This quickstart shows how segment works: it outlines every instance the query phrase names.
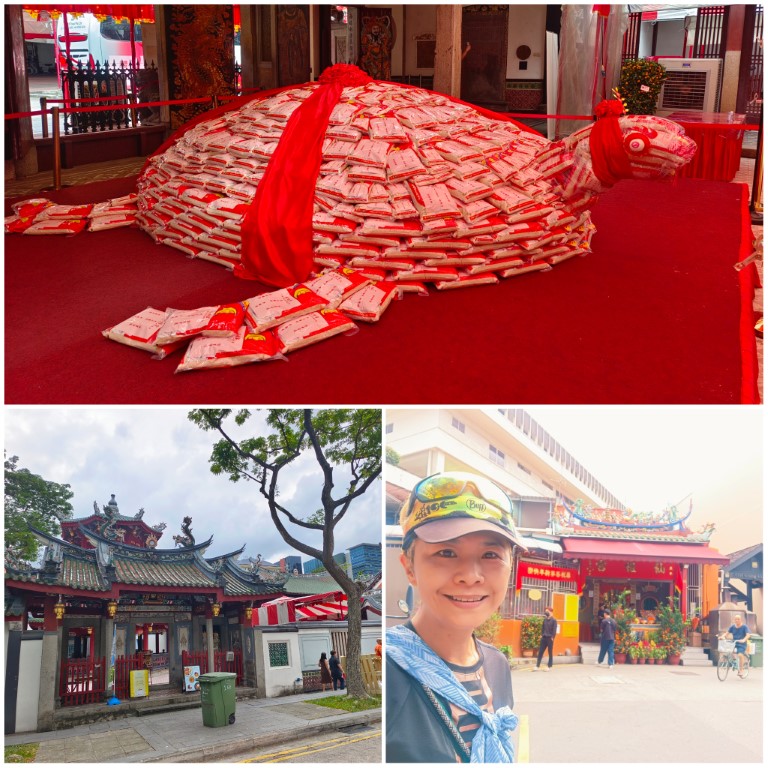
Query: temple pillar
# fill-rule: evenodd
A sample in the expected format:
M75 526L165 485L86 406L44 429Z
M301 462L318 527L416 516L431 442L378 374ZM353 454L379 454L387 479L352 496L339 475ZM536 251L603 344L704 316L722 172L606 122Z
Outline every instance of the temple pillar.
M436 8L436 44L434 78L434 91L458 98L461 92L462 15L463 11L461 5L440 4Z
M213 621L210 615L206 617L205 622L207 645L208 669L209 672L213 672L215 668L214 644L213 639Z
M50 596L46 596L44 603L43 633L38 701L38 731L49 731L54 730L54 715L58 693L60 668L59 659L59 650L62 646L63 631L55 615L54 606L57 598Z

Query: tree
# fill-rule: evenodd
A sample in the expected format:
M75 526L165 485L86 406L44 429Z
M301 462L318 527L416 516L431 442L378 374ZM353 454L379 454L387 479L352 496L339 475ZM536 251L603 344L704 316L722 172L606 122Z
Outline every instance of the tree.
M365 494L381 472L381 411L372 409L274 409L266 411L267 433L240 440L233 438L234 425L244 426L252 414L250 410L239 410L233 416L232 409L193 409L187 417L203 430L218 432L222 439L215 443L209 460L211 472L216 475L227 475L233 483L243 479L257 482L259 492L267 502L272 522L286 543L304 554L319 559L347 596L348 613L347 681L349 695L362 698L368 695L364 687L360 663L361 637L361 599L365 583L351 579L333 558L336 528L348 511L353 501ZM322 472L321 508L305 517L283 505L279 499L279 479L283 478L290 465L306 452L311 452ZM322 551L302 541L286 525L322 534ZM341 495L334 496L334 468L341 468L348 480Z
M5 484L5 554L6 562L24 563L36 560L39 547L38 541L28 528L28 525L49 534L57 536L60 532L59 520L72 517L73 508L69 500L74 496L69 484L61 484L47 480L25 468L18 468L19 457L4 458Z

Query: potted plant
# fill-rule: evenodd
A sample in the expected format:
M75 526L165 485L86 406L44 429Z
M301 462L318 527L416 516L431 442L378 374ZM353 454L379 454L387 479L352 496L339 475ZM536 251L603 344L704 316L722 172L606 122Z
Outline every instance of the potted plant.
M659 627L658 634L660 641L668 650L668 660L671 665L679 665L681 655L686 646L686 632L690 622L684 620L681 612L678 607L679 599L675 598L658 609L658 617Z
M641 59L625 61L622 66L620 77L619 92L626 105L627 113L637 115L646 114L651 115L655 114L657 99L667 75L666 69L659 63Z
M615 613L614 618L616 622L616 632L615 659L616 663L626 663L628 653L633 644L633 633L631 629L631 625L636 622L636 612L632 609L627 608L623 609L619 608Z
M638 662L641 651L640 646L636 644L632 644L628 650L629 660L630 664L637 664Z
M539 645L542 634L543 616L527 616L522 619L521 632L521 643L523 656L527 656L532 657Z

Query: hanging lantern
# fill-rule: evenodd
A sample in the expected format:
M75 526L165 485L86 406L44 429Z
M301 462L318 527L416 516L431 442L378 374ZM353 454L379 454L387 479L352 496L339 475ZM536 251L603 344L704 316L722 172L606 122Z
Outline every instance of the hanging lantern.
M153 629L153 625L151 623L147 625L147 634L152 633Z
M245 608L245 618L247 622L250 622L252 618L253 609L250 605Z
M61 597L59 595L59 600L54 606L54 611L56 619L60 621L63 619L65 612L65 604L61 601Z
M91 626L87 627L87 633L90 637L93 633L93 627L89 627Z
M221 604L215 602L212 606L212 612L214 617L218 617L220 613L221 609Z
M107 605L108 617L110 618L114 618L118 607L118 603L114 600L110 600Z

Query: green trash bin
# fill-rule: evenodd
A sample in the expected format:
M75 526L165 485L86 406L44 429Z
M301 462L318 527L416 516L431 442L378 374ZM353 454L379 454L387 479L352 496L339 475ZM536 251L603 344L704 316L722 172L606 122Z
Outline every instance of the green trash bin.
M750 660L750 665L753 667L763 667L763 637L755 634L750 635L749 643L754 644L754 651L751 655Z
M235 714L236 702L235 689L236 673L215 672L200 675L198 681L200 685L203 721L204 726L211 727L220 727L233 724L235 720Z

